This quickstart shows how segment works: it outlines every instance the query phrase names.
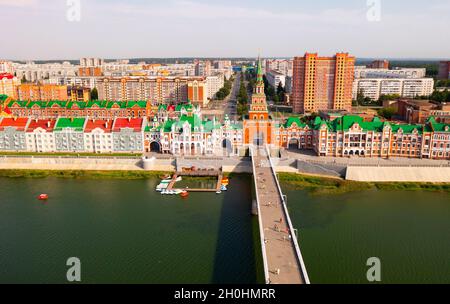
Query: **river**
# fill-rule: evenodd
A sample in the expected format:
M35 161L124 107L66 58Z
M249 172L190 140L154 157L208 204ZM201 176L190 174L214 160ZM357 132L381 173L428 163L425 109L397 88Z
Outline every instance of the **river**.
M87 180L49 178L43 179L14 179L0 178L0 283L66 283L66 262L69 257L79 257L82 267L81 278L84 283L252 283L258 282L255 249L253 235L258 223L251 215L250 177L237 177L231 182L230 191L222 195L212 194L191 194L186 200L176 196L162 196L155 191L158 180ZM50 199L45 204L35 199L40 193L49 193Z
M251 205L251 177L239 176L231 179L229 191L223 194L191 194L186 200L176 196L162 196L154 190L158 180L104 180L46 178L42 179L16 179L0 178L0 283L66 283L66 261L70 256L81 259L82 283L253 283L262 282L257 220L250 215ZM329 196L315 196L284 185L293 222L300 232L300 244L312 283L366 283L366 260L370 257L379 257L382 264L382 283L419 283L450 282L448 267L450 226L450 201L448 193L368 191ZM49 193L50 199L44 203L35 198L41 193Z

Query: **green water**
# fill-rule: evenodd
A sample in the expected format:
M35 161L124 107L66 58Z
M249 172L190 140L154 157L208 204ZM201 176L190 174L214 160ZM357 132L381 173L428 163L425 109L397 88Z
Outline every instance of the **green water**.
M334 196L313 196L301 191L293 191L286 187L290 212L294 226L300 230L300 243L310 279L314 283L368 283L366 276L368 268L366 264L368 257L378 257L381 262L381 275L382 283L450 283L450 197L448 193L367 191Z
M251 217L251 177L232 177L228 192L222 194L194 193L184 200L177 196L162 196L154 191L159 180L87 180L49 178L43 179L14 179L0 178L0 283L66 283L66 260L70 257L81 258L83 283L254 283L263 281L257 220ZM366 262L369 257L379 257L382 264L382 282L387 283L450 283L450 199L447 193L368 191L329 196L313 196L303 191L293 190L285 184L291 216L295 227L300 229L300 244L312 283L366 283ZM214 186L215 182L193 180L179 184L191 187ZM51 196L46 204L36 200L36 196L43 192Z
M79 180L50 178L44 179L12 179L0 178L0 283L66 283L66 260L70 257L79 257L82 265L82 283L254 283L258 281L257 267L258 261L255 255L254 235L257 223L251 215L250 178L238 177L233 180L229 191L221 195L213 194L191 194L187 200L176 196L162 196L154 191L158 180ZM44 204L35 199L42 191L50 195L49 201Z

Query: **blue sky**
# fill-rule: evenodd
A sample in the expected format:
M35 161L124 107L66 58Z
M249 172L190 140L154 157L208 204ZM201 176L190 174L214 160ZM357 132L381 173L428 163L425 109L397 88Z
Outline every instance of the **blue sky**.
M81 21L69 22L66 17L68 8L66 0L0 0L0 16L2 23L0 58L16 59L74 59L86 56L97 56L105 58L155 57L239 57L254 56L259 52L264 56L290 56L301 55L308 51L328 55L341 51L349 52L359 57L420 58L450 58L450 41L447 36L450 25L450 0L381 0L381 21L371 22L367 20L368 0L316 0L312 1L292 0L140 0L81 0Z

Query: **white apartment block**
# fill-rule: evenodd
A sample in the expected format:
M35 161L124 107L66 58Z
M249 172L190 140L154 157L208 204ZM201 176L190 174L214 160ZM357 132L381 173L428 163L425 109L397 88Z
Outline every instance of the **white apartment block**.
M225 83L223 74L216 74L218 75L210 76L206 77L207 89L207 98L209 99L213 99L218 91L222 88L223 88Z
M84 138L85 148L86 152L93 153L113 153L113 134L110 132L105 132L105 130L101 128L96 128L92 130L84 133Z
M432 94L434 89L434 79L430 78L412 79L386 79L374 78L372 79L355 79L353 86L353 99L357 99L357 94L361 92L365 97L369 97L373 100L378 100L381 95L400 95L401 97L412 98L419 96L428 96Z
M265 70L266 74L269 71L274 70L285 75L286 76L292 76L293 74L293 60L291 59L266 59L265 62Z
M50 152L55 152L56 150L55 137L54 133L43 128L37 128L33 130L26 132L26 143L27 151L30 151L43 153Z
M32 62L30 63L22 64L14 63L15 72L18 78L21 79L24 77L28 81L34 82L57 77L73 77L77 75L78 71L78 66L73 65L68 62L59 63L41 64L36 64Z
M390 70L388 69L371 69L364 66L355 66L355 78L359 79L362 78L385 78L394 79L401 78L410 79L425 78L426 74L426 68L395 68Z
M88 88L92 90L92 89L97 87L97 83L99 79L99 77L87 77L71 76L68 76L64 77L53 77L47 80L42 81L45 84L55 84L59 85L76 86L80 86Z
M280 82L283 87L287 86L286 85L286 75L278 71L274 70L270 70L266 72L266 76L267 80L271 86L275 88L275 89L279 87Z
M104 64L104 60L100 58L81 58L80 61L80 66L83 67L98 67L103 65Z
M227 69L232 67L232 64L231 60L217 60L213 62L214 64L214 68L217 69Z

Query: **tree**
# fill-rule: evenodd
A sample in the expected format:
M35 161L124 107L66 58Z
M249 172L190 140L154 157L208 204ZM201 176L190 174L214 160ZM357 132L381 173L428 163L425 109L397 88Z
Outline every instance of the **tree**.
M285 99L285 89L282 84L281 82L280 82L277 88L277 93L276 97L277 100L274 99L275 102L283 102Z
M97 88L94 87L91 91L91 100L98 100L98 92Z
M378 110L378 115L385 118L390 120L396 113L396 109L394 108L388 107L390 108L385 108Z

